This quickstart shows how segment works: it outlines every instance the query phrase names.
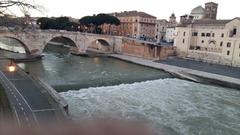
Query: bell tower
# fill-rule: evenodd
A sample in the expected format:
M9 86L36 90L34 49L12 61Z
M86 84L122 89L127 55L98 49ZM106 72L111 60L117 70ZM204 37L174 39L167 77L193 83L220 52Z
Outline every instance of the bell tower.
M204 18L207 19L212 19L216 20L217 18L217 14L218 4L213 2L208 2L210 3L205 3L205 14Z

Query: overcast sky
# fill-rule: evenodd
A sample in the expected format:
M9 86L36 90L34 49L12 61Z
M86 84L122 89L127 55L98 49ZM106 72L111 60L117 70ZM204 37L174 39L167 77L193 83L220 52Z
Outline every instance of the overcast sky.
M150 14L155 16L159 19L168 19L171 13L175 13L178 18L182 15L186 14L190 14L191 10L195 7L202 5L204 8L204 3L209 2L211 0L35 0L36 3L41 5L45 7L45 11L44 14L34 14L34 16L49 16L47 17L56 16L71 16L76 18L80 18L87 15L91 15L101 13L107 13L125 11L135 10L139 11L143 11ZM218 19L231 19L235 17L240 17L240 4L239 0L214 0L213 2L219 3L218 12Z

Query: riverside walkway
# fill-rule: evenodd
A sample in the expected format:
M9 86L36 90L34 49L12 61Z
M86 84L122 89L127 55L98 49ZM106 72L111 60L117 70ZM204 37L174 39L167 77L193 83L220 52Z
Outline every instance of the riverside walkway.
M7 60L0 60L0 82L3 86L5 90L13 111L15 115L15 118L20 126L35 126L40 125L45 122L57 122L62 120L67 119L67 115L63 108L64 105L60 107L60 102L56 100L48 89L48 86L36 78L32 77L24 72L18 67L15 72L11 72L7 71L7 64L10 62ZM66 107L68 104L63 103ZM64 102L62 99L58 99L63 102Z
M112 54L108 56L137 64L162 70L170 73L180 78L189 80L201 83L211 83L227 87L238 89L240 90L240 79L217 74L195 70L189 68L185 68L171 65L160 63L149 60L148 60L141 58L125 55L116 54Z

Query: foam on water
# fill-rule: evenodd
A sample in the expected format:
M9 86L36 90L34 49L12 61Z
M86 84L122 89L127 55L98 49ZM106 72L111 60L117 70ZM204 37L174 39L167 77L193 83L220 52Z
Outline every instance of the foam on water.
M129 119L137 119L149 123L153 127L160 132L164 132L164 134L181 134L188 135L199 134L204 135L208 134L229 135L233 135L240 134L240 91L214 86L204 85L178 79L161 79L157 80L130 84L124 84L116 86L101 87L82 89L75 91L71 91L60 93L66 99L69 104L69 110L73 119L77 120L94 117L113 117Z

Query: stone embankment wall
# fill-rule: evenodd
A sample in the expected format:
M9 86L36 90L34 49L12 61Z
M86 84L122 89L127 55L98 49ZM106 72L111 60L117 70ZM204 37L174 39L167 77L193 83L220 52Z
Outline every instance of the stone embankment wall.
M136 40L127 39L123 39L122 48L121 53L125 55L127 55L144 58L147 59L155 60L164 59L171 55L174 55L175 51L175 47L171 46L163 46L155 45L152 43L143 42Z
M193 50L189 50L187 54L183 55L177 55L180 57L187 58L185 57L189 58L199 61L207 62L210 63L214 63L218 64L231 66L236 67L240 67L240 61L238 62L228 59L224 58L221 54L212 52L213 53L207 53L200 51Z

